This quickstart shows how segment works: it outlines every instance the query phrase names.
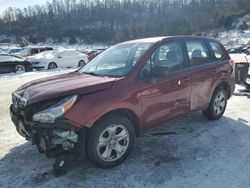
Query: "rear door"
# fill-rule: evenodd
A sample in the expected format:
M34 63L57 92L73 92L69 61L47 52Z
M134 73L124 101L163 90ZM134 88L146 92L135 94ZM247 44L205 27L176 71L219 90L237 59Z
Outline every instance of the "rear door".
M55 57L56 63L59 68L62 67L66 67L65 64L66 66L65 56L65 52L59 52L59 53L55 55Z
M166 70L165 74L159 75L160 76L155 75L149 80L142 80L141 91L141 96L142 106L144 114L144 124L147 128L151 127L176 116L184 114L190 111L190 98L191 86L189 73L185 70L184 66L185 62L183 53L183 49L182 42L179 40L175 41L169 42L164 43L157 48L150 58L146 63L142 71L151 71L156 68L160 70Z
M59 63L58 63L60 67L71 67L72 64L71 55L69 51L64 51L59 53L58 58Z
M73 51L67 51L63 52L63 54L61 60L64 67L70 67L77 66L78 64L78 57L77 57L75 52Z
M79 64L80 59L81 61L81 53L80 53L76 51L71 51L72 66L78 66Z
M187 54L189 61L190 68L191 74L191 110L195 110L202 109L207 107L210 101L209 97L213 91L215 84L220 77L220 66L224 64L223 62L219 62L215 60L213 55L208 44L208 41L200 39L186 39L185 42L186 46Z

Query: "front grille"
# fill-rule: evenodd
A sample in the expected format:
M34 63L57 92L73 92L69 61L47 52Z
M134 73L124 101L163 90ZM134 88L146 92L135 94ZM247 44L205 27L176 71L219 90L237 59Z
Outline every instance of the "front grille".
M27 100L20 96L14 92L13 92L12 96L12 100L13 106L15 109L20 109L21 108L22 109L26 106L27 102Z

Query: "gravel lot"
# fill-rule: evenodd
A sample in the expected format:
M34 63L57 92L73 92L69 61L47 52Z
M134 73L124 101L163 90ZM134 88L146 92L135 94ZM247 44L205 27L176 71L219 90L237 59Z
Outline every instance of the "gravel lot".
M147 133L138 139L134 149L129 158L121 165L112 169L107 170L97 169L86 162L80 165L78 165L65 175L60 177L55 177L52 172L53 159L49 159L39 153L37 149L18 135L9 117L9 107L11 100L10 96L12 91L22 84L28 81L50 75L60 74L71 70L58 70L53 72L46 71L26 73L20 75L12 74L0 75L0 118L0 187L74 187L78 186L85 187L174 187L188 187L192 188L199 187L226 187L250 187L250 99L246 96L239 96L236 89L237 96L233 96L230 100L224 117L218 121L207 121L200 112L193 113L187 117L181 118L167 123Z

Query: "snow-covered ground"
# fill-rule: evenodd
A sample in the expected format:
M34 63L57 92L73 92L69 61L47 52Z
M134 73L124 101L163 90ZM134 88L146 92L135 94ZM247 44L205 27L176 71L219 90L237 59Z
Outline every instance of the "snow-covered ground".
M242 31L243 30L239 30L239 26L243 23L244 20L250 27L250 14L248 14L236 20L235 21L233 24L233 29L226 31L220 32L218 35L218 39L225 45L227 49L239 47L245 45L250 45L250 29Z
M76 167L65 175L58 178L53 175L51 169L54 159L48 159L43 155L39 153L35 147L18 135L9 117L9 107L11 100L10 96L12 91L22 84L28 81L50 75L59 74L71 71L71 68L66 70L46 71L26 73L18 75L14 74L5 74L0 76L0 145L0 187L101 187L103 188L118 187L190 187L221 188L250 187L250 99L246 96L240 96L236 90L237 96L232 97L229 101L225 115L220 121L207 121L200 112L193 113L187 117L181 118L167 123L147 133L138 139L134 149L132 153L124 163L112 169L104 170L95 168L86 162Z

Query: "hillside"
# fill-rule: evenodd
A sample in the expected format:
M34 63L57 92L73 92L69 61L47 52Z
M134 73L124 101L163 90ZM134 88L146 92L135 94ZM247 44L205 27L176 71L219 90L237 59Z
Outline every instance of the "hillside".
M246 16L241 17L234 21L232 30L220 32L218 34L218 39L228 48L237 47L246 45L250 45L250 18L250 14L244 15ZM249 28L244 30L243 30L239 27L245 22L249 27Z
M0 18L0 35L4 35L15 39L18 43L24 39L32 43L43 42L49 39L58 42L68 41L71 44L78 43L93 43L100 42L113 44L122 41L137 38L166 35L193 34L209 33L213 30L222 29L231 29L234 20L250 12L250 0L222 0L218 1L212 0L176 0L172 1L168 0L161 0L157 1L147 0L109 0L105 1L93 0L55 0L42 6L35 6L22 9L15 9L11 8L5 11Z

